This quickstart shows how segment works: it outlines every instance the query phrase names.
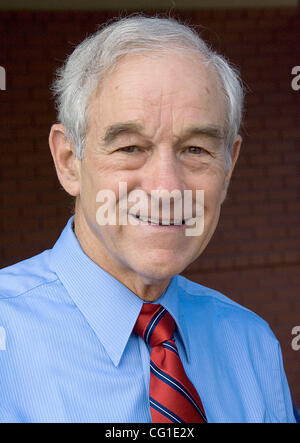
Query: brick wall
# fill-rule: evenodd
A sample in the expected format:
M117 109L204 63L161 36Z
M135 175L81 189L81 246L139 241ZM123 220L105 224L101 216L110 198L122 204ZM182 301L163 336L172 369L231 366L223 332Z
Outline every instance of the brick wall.
M291 329L300 323L300 303L299 298L300 276L300 203L299 199L300 169L299 165L300 155L300 93L291 88L291 71L293 66L300 65L300 16L298 11L293 9L255 10L241 10L181 12L176 15L202 27L202 35L241 68L242 75L248 87L247 108L243 130L244 144L216 234L204 254L186 270L185 275L196 281L225 293L236 301L253 310L267 320L281 343L287 375L295 402L300 406L300 353L291 349ZM52 246L71 213L72 201L62 190L58 183L48 148L49 126L56 120L49 88L53 72L75 45L107 18L117 14L95 12L91 13L0 12L0 66L5 66L7 77L7 91L0 91L0 147L1 151L0 174L1 183L0 206L0 267L6 266Z

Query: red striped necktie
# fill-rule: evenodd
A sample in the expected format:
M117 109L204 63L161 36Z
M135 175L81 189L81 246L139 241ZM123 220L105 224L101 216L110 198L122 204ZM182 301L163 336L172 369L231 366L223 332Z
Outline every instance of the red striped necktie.
M173 336L175 328L175 323L171 315L162 306L148 303L144 303L134 328L134 332L143 338L147 344L152 347L150 359L150 406L152 421L154 423L203 423L207 422L202 403L196 390L188 378L183 368Z

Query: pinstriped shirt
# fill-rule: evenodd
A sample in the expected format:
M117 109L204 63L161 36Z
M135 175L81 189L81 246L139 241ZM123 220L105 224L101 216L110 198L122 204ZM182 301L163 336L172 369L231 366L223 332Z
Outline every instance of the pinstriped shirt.
M149 402L149 376L150 350L142 338L132 333L143 302L126 287L94 263L82 250L73 231L71 218L52 249L0 271L0 422L79 422L134 423L151 421ZM163 295L156 301L168 310L176 322L175 339L178 351L186 372L199 394L209 422L295 422L290 393L283 366L280 346L266 322L252 312L232 301L223 294L190 281L180 276L174 276Z

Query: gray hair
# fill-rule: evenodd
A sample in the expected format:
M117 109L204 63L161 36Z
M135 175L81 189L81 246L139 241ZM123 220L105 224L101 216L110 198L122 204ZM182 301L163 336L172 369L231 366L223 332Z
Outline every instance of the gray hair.
M158 50L160 52L173 50L188 53L195 53L213 67L219 78L224 95L227 110L225 120L225 134L226 166L230 166L232 148L242 120L244 92L242 83L237 69L231 65L226 59L210 48L194 29L171 18L144 17L142 14L123 18L101 28L94 34L85 39L68 57L62 67L57 70L55 79L52 86L52 90L56 98L56 105L58 113L58 120L64 125L67 138L73 143L76 157L83 159L86 136L88 126L87 105L92 95L105 75L113 69L120 58L126 54L133 53Z

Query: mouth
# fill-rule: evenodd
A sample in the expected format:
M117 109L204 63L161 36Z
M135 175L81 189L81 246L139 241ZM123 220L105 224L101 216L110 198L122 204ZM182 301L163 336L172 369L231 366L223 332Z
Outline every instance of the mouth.
M157 226L180 226L185 225L185 220L181 219L165 219L151 218L139 215L134 214L130 214L130 215L143 224L145 224Z

